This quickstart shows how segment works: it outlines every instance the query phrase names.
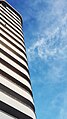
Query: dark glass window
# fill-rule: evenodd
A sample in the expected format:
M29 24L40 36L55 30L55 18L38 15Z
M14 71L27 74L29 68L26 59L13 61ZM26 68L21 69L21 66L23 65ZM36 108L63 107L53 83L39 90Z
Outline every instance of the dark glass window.
M7 5L4 1L2 4L6 9Z

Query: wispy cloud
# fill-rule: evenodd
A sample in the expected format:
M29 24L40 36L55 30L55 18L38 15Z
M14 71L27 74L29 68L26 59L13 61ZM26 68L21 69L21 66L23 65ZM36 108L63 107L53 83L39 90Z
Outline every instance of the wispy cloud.
M50 111L51 110L55 110L55 113L57 110L58 114L56 115L56 119L66 119L67 117L67 92L61 92L63 93L59 93L58 95L54 96L56 97L52 100L50 108L51 107Z
M67 72L66 68L67 70L66 64L67 66L67 13L63 10L66 3L65 1L65 5L63 0L62 1L62 3L60 7L61 7L61 13L63 14L60 14L58 10L56 10L60 8L59 7L57 8L57 5L60 5L60 0L58 1L54 1L57 3L52 3L52 8L48 15L49 16L47 20L47 22L49 22L49 26L48 23L46 29L45 30L45 25L46 23L44 22L45 16L44 18L44 13L45 12L41 11L43 16L41 18L40 15L37 19L39 18L41 22L40 24L40 28L39 31L36 32L36 35L38 32L38 37L34 37L36 38L34 39L32 44L28 47L27 52L27 54L29 63L32 67L33 63L39 60L40 60L40 62L36 64L35 68L33 68L37 71L36 72L38 71L38 73L41 72L40 78L37 78L40 80L36 80L40 83L43 83L44 84L42 80L40 79L43 77L44 77L43 81L44 79L47 83L47 81L52 83L60 83L66 80L67 80L67 74L66 76ZM48 64L47 68L45 65L45 61L47 65ZM42 63L42 61L44 63L44 67ZM46 73L46 68L48 69ZM55 15L55 11L57 12ZM35 81L35 80L33 82L37 83ZM36 68L39 67L39 69ZM43 70L43 72L40 71ZM54 17L54 22L53 20ZM52 23L51 22L52 19ZM42 23L42 27L41 25ZM52 18L51 17L52 15ZM41 20L42 19L44 20Z
M31 29L30 30L29 32L31 35L30 42L27 49L27 53L29 64L31 71L32 81L32 85L34 85L34 89L36 100L38 106L37 108L39 111L38 115L40 119L45 117L41 116L43 115L48 119L51 117L51 119L66 119L67 115L66 113L67 111L66 105L67 107L66 99L67 101L67 95L66 91L67 89L65 86L67 83L67 0L34 0L29 6L30 11L31 11L29 15L28 16L29 20L28 18L30 25L26 27ZM30 17L32 14L32 19L30 19ZM38 102L38 98L39 100L40 102ZM38 95L37 93L38 91ZM42 98L43 96L43 100ZM40 103L40 105L38 104Z
M49 58L49 57L54 58L58 58L63 59L63 58L67 59L67 13L61 20L60 22L62 23L58 26L54 27L53 31L47 31L46 29L44 36L45 37L38 38L35 43L31 44L33 45L29 47L27 51L28 55L29 61L35 59L37 57L38 57L45 60Z

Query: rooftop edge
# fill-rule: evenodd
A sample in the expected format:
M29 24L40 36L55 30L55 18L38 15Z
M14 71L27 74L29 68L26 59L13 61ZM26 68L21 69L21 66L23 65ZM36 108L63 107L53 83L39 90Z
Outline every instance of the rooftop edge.
M20 13L14 8L5 0L0 0L0 4L3 3L5 3L8 7L9 5L9 8L15 12L20 18L21 19L21 23L24 23L22 21L22 17Z

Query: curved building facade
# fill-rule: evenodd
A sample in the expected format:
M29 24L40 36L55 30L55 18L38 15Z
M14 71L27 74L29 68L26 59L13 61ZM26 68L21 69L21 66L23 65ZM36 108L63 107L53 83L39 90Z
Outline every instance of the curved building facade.
M4 0L0 0L0 119L36 119L33 98L31 86L30 77L28 67L26 52L24 41L24 38L22 30L22 18L20 14L9 4L5 1Z

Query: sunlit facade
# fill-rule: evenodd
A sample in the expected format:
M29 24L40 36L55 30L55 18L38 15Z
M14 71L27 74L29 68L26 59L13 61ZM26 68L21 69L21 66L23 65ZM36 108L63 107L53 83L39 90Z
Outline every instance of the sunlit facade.
M30 77L28 67L26 52L25 48L23 32L22 31L22 18L20 14L9 4L5 1L4 0L0 0L0 119L36 119L33 98L31 86Z

